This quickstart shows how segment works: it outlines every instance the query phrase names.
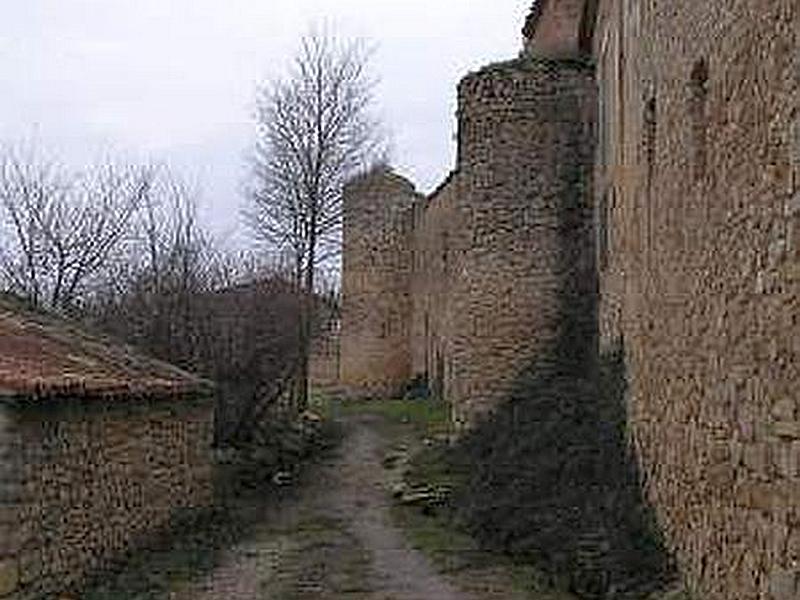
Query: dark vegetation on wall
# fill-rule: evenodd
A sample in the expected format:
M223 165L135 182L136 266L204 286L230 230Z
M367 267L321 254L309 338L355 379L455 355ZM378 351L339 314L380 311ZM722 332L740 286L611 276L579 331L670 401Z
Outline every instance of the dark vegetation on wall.
M674 567L664 548L651 508L642 497L641 479L632 449L626 444L625 371L622 348L614 354L603 358L599 370L599 384L568 371L521 379L515 397L486 419L459 444L465 458L456 468L467 475L463 487L454 499L456 516L485 546L521 557L531 557L557 584L567 584L584 598L640 596L650 588L668 584L674 577Z
M594 236L586 186L590 175L582 169L565 166L559 175L575 194L562 197L559 207L559 270L561 274L558 341L547 356L540 356L520 375L509 399L475 427L459 443L453 455L462 457L454 467L463 474L463 483L453 499L456 518L487 547L534 560L558 584L567 585L582 598L640 597L651 589L666 585L676 576L673 562L666 552L652 510L643 497L642 483L635 455L627 440L626 375L623 345L604 357L597 356L597 285L594 255L585 253Z

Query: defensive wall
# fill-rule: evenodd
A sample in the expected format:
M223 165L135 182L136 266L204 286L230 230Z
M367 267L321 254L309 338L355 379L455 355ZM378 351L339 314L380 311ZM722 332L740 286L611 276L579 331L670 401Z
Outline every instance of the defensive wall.
M411 350L409 339L411 326L410 267L409 233L411 228L412 206L418 197L412 183L382 167L350 183L345 189L344 206L344 222L342 326L340 372L342 384L357 392L375 395L392 395L410 379Z
M416 194L410 184L389 170L381 168L348 186L345 196L342 345L342 384L374 394L397 394L414 377L423 377L433 391L450 401L456 412L453 417L466 426L503 400L532 362L547 368L541 357L550 354L563 333L564 306L581 304L593 291L590 190L594 85L592 70L584 61L523 58L490 66L464 78L459 87L457 167L439 188L427 198ZM591 335L593 320L585 311L571 311L587 323L582 335Z
M524 51L519 59L490 66L464 78L459 86L458 151L454 172L432 196L422 199L406 187L407 201L370 199L409 211L411 227L386 240L404 250L392 280L396 314L408 315L408 334L392 339L392 382L395 393L406 379L420 373L453 407L453 418L467 426L490 415L528 367L561 369L570 356L556 347L565 340L589 371L596 358L622 349L627 381L627 434L643 474L644 486L689 589L707 600L784 600L800 597L800 417L796 390L800 379L800 305L800 7L795 0L730 0L662 3L621 0L539 0L526 23ZM364 237L385 219L345 227L344 311L354 294L352 267L369 254L348 257L348 239ZM350 329L342 322L342 362L348 361L347 339L360 336L359 353L383 348L382 331L375 326ZM383 368L389 354L361 363Z
M600 325L603 350L624 344L630 386L628 404L631 437L647 477L647 491L690 586L699 597L717 600L791 599L800 597L800 424L797 389L800 382L800 278L798 272L800 253L800 4L791 0L733 0L706 2L634 3L611 0L597 3L592 49L597 64L600 105L595 189L600 239Z

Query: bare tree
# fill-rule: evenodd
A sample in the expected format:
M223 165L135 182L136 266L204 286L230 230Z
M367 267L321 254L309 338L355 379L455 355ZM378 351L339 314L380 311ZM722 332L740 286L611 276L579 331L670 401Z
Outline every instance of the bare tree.
M7 153L0 160L0 289L12 290L38 306L69 313L96 329L137 346L151 354L218 382L217 442L245 445L257 439L268 411L282 398L298 361L298 340L296 329L300 303L296 289L286 271L244 254L233 255L220 250L198 220L198 193L164 166L130 167L105 166L76 173L52 163Z
M213 380L217 383L216 442L223 444L246 445L256 438L266 413L282 396L297 356L297 338L294 326L299 304L296 292L285 273L245 253L233 254L220 249L198 220L198 195L191 187L164 167L156 170L156 177L133 222L125 256L106 272L109 281L98 287L84 313L91 324L156 356Z
M148 192L153 180L152 169L146 168L116 167L110 164L78 174L72 174L57 165L32 158L24 160L10 150L0 156L0 209L3 237L0 247L0 268L6 287L29 300L32 304L62 311L70 310L83 299L90 285L110 264L121 247L121 243L130 232L131 223Z
M214 268L217 252L211 237L197 221L198 195L186 183L162 166L154 170L155 176L148 193L143 196L138 213L130 225L130 233L124 257L106 271L106 280L93 297L93 305L89 312L101 318L103 328L139 345L161 358L189 368L193 366L192 353L197 347L190 331L194 320L194 296L204 293L216 284Z
M298 366L296 402L302 409L308 402L308 367L316 268L341 252L342 190L347 180L385 158L385 144L381 129L372 112L374 82L368 74L369 53L364 44L357 41L343 42L331 35L312 32L301 40L300 48L286 77L276 79L265 86L258 97L257 142L253 159L252 182L248 192L249 202L245 214L253 234L277 255L288 256L292 262L295 284L305 297L297 328L301 350Z

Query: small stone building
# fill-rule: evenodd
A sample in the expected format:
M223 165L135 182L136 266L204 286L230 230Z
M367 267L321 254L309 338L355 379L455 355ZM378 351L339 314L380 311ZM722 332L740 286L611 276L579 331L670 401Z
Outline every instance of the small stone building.
M179 510L207 506L212 499L210 448L213 419L213 398L210 385L172 366L136 355L130 350L90 337L72 326L0 299L0 599L11 600L46 597L80 589L84 582L167 523Z

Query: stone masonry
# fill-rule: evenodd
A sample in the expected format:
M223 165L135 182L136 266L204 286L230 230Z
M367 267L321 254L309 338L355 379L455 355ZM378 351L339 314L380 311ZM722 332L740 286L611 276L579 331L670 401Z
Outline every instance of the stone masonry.
M412 307L411 351L412 355L411 372L422 376L428 383L435 397L443 397L451 393L453 364L450 349L453 336L450 303L452 283L456 269L455 261L458 256L455 245L460 224L456 223L456 203L459 196L459 183L458 172L453 172L433 194L416 202L413 208L412 261L411 289Z
M386 219L351 220L345 225L344 310L359 310L358 326L342 321L342 360L361 363L363 380L378 379L389 361L394 384L419 374L452 406L454 419L468 426L512 396L515 381L529 369L560 368L573 350L581 356L623 350L627 382L628 433L661 527L691 591L708 600L787 600L800 597L800 411L796 391L800 378L800 60L800 4L795 0L632 1L628 0L538 0L524 26L524 51L517 60L489 66L464 78L459 86L458 157L454 172L429 198L418 197L407 184L403 202L365 192L350 197L405 210L412 216L374 247L391 254L403 276L392 278L392 294L369 288L382 303L354 302L361 276L354 268L367 249L348 254L356 242L385 229ZM374 356L382 332L369 316L390 299L409 324L393 342L392 355Z
M598 2L592 48L597 64L601 116L595 192L604 253L600 274L600 323L603 349L624 343L630 386L628 403L633 441L647 477L647 491L689 584L699 597L715 600L787 599L800 597L800 420L798 410L800 261L800 147L797 121L800 104L800 5L794 0L739 0L704 2L626 2Z
M82 586L168 523L180 510L208 507L212 500L210 447L213 433L213 396L208 386L175 368L142 358L90 338L47 317L18 311L16 307L0 303L0 599L15 600L56 597L63 592L78 593Z
M584 60L528 57L496 64L464 77L459 87L458 161L455 170L429 198L417 195L410 184L387 169L351 184L345 194L342 345L342 384L379 394L398 393L412 377L424 377L433 392L451 402L457 423L467 427L503 400L533 366L543 369L564 335L565 307L584 318L581 340L592 342L593 315L575 309L594 294L590 191L593 113L595 104L593 70Z
M411 353L409 344L411 304L409 284L410 272L408 236L410 228L411 208L418 196L410 182L384 168L380 168L350 183L345 190L344 215L343 285L342 330L347 332L341 339L340 375L342 384L350 389L373 395L390 395L402 389L410 376Z
M457 419L466 426L508 397L520 381L532 368L545 369L564 333L564 307L579 299L583 292L592 293L594 267L591 258L591 212L589 198L592 157L592 114L594 103L593 70L580 61L527 57L491 66L464 78L459 87L459 195L456 203L461 225L453 243L458 253L449 301L452 323L450 350L453 383L446 398L453 404Z

